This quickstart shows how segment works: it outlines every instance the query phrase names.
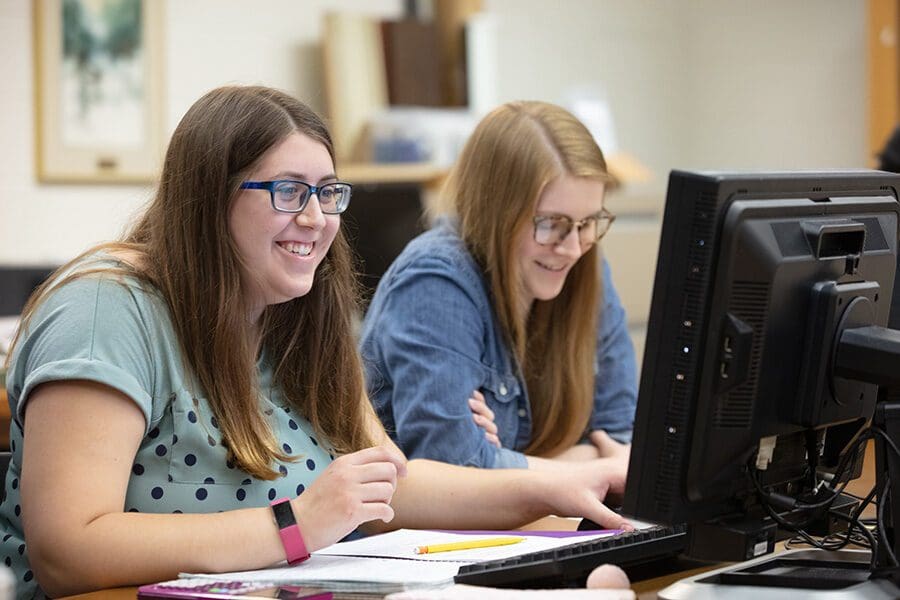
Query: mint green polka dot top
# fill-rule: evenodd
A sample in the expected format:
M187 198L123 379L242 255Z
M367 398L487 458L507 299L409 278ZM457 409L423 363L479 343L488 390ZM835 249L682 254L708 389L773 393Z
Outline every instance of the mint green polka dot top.
M20 482L23 445L23 421L29 393L45 382L76 379L95 381L112 387L132 399L147 419L144 435L134 459L123 511L161 513L204 513L268 505L272 499L299 496L334 458L328 442L317 435L307 420L286 405L272 383L272 367L264 358L259 361L260 404L283 451L298 460L277 465L282 477L274 481L258 480L228 462L219 427L207 400L183 367L179 347L165 302L156 291L139 282L110 275L88 275L58 287L35 313L19 341L7 375L7 389L12 417L11 432L12 455L5 481L5 494L0 509L0 559L15 572L18 598L43 597L30 566L21 523Z

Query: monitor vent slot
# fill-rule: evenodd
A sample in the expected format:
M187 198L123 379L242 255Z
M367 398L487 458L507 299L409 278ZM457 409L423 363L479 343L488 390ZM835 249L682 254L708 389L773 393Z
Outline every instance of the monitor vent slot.
M799 222L795 221L773 223L771 226L780 251L783 256L788 257L809 256L812 252L809 242L803 233Z
M717 397L713 420L714 427L728 429L745 429L750 427L752 420L753 406L757 390L760 363L762 354L769 296L769 285L765 283L742 281L737 281L734 286L729 311L752 328L754 332L746 381L729 392Z
M887 250L889 247L880 223L879 219L874 217L859 217L853 219L864 224L866 229L864 247L863 252L869 252L879 250Z
M706 299L714 253L713 235L717 205L717 194L701 193L697 197L694 207L689 243L688 261L683 279L683 302L678 333L674 338L676 358L672 363L676 371L670 374L670 399L666 416L666 434L660 450L663 458L655 463L659 466L654 493L654 500L658 509L667 513L672 509L673 495L680 490L683 480L681 467L675 466L685 461L681 460L673 461L670 457L683 457L686 451L689 399L694 394L696 364L701 350L698 346L706 313Z

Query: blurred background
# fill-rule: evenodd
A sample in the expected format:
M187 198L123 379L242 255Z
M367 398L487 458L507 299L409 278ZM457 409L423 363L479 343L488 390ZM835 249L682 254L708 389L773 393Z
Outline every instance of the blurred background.
M153 126L160 130L156 161L177 122L193 101L209 89L228 83L264 84L290 91L327 117L338 141L340 177L360 185L349 220L368 264L369 284L420 225L418 207L438 192L443 174L476 119L496 104L515 99L538 99L566 105L582 117L598 138L621 184L609 197L609 207L620 216L604 245L630 316L634 338L640 355L656 256L659 222L669 170L869 168L897 120L897 0L643 0L302 0L145 0L158 23L144 48L152 54L152 76L161 83ZM61 264L92 244L118 236L153 192L152 178L54 178L43 171L37 131L39 90L47 100L46 71L35 66L53 32L40 15L60 10L60 0L0 1L0 133L0 265L7 269L40 268ZM0 280L0 295L14 305L20 294L15 282ZM382 239L363 239L374 230ZM81 0L88 7L102 2Z

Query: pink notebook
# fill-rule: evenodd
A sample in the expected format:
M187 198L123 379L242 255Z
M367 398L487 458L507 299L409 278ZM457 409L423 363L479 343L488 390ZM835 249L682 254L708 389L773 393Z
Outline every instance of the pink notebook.
M239 598L272 598L282 600L332 600L332 593L304 586L288 585L280 585L262 582L217 581L204 578L188 578L141 586L138 590L138 599L190 599L213 600Z

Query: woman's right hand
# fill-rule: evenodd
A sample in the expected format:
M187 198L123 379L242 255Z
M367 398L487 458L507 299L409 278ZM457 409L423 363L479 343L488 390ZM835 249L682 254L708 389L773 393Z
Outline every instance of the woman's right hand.
M406 458L394 447L383 445L369 448L340 457L334 460L305 492L291 502L308 551L320 549L338 541L364 523L379 519L387 523L394 518L394 511L390 504L397 485L397 478L406 476Z
M475 389L468 400L469 406L472 412L474 423L485 431L485 437L490 443L499 448L502 446L498 436L498 429L494 420L495 416L494 412L489 408L482 393Z

